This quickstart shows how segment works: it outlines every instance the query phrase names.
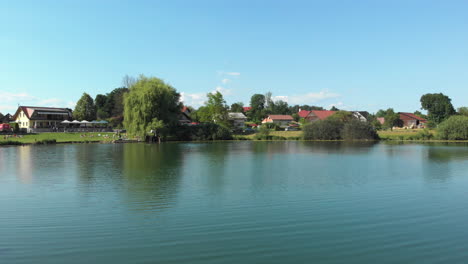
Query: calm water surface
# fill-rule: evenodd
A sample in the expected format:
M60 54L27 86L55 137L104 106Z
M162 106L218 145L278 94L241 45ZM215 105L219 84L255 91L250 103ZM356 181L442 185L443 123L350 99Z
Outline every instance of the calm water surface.
M97 144L10 147L0 148L0 263L468 263L468 145L403 145L285 142L230 142L226 143L173 143L158 145L130 144L101 145Z

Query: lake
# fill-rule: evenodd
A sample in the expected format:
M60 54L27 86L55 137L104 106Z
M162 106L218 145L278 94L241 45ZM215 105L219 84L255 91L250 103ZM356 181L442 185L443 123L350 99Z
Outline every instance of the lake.
M463 144L375 144L331 142L246 142L138 144L90 144L8 147L0 148L0 263L468 263L468 146Z

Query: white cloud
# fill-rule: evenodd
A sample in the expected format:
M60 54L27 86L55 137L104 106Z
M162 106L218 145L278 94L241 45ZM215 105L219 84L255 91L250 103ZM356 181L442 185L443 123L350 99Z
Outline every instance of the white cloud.
M47 99L37 97L24 92L20 93L13 93L0 91L0 99L4 104L0 106L0 112L4 113L9 113L13 114L17 109L18 105L38 106L51 107L66 107L73 108L75 103L70 104L61 99L55 98L45 98Z
M191 94L183 92L179 93L181 94L180 101L184 103L184 105L188 106L197 107L203 105L206 100L206 94L204 93L195 93Z
M37 98L26 93L13 93L0 91L0 99L4 102L9 102L20 103L23 101L27 101L32 100Z
M242 74L239 72L232 72L218 71L218 74L221 75L235 76L239 76Z
M242 74L238 72L227 72L224 74L232 76L239 76Z
M225 80L224 78L221 82L224 84L228 84L226 83L230 82L230 79L225 78Z
M229 95L231 94L231 90L220 86L217 86L214 91L210 92L212 93L215 94L213 93L220 92L222 94L224 95L222 96Z
M273 96L274 100L282 100L287 102L292 105L299 104L311 104L315 103L329 99L340 97L342 95L335 93L333 93L327 90L322 90L322 91L314 93L314 92L303 94L299 94L288 96Z

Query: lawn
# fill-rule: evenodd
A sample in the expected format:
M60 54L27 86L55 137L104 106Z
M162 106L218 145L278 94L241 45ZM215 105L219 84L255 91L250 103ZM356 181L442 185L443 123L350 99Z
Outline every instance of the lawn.
M13 136L6 138L6 135L0 135L0 142L11 141L19 142L24 143L34 143L39 141L50 140L56 140L57 143L64 142L109 142L113 140L114 133L63 133L60 132L56 133L47 133L29 134L23 135L20 137L13 137Z
M381 139L386 140L407 140L417 136L417 135L423 131L422 129L396 129L392 131L390 130L386 130L378 131L378 133ZM436 134L436 130L430 130L430 132L434 135Z
M302 131L271 131L270 134L272 136L279 136L287 138L294 137L302 137ZM242 136L247 138L253 140L256 134L249 134L251 135Z

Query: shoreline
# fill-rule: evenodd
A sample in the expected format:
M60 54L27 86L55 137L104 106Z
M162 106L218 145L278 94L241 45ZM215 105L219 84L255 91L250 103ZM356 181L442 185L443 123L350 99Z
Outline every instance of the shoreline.
M272 140L267 140L245 139L240 140L236 139L231 140L221 140L199 141L163 141L160 143L195 143L218 142L244 142L248 141L255 142L335 142L358 143L393 143L397 144L412 143L422 144L433 143L468 143L468 140L395 140L391 139L377 140L349 140L351 141L343 140L314 140L294 139ZM4 146L18 146L41 145L83 144L129 144L136 143L155 144L159 143L150 143L142 141L134 140L129 140L113 140L109 141L105 140L99 141L96 140L68 141L33 142L9 141L0 141L0 148Z

